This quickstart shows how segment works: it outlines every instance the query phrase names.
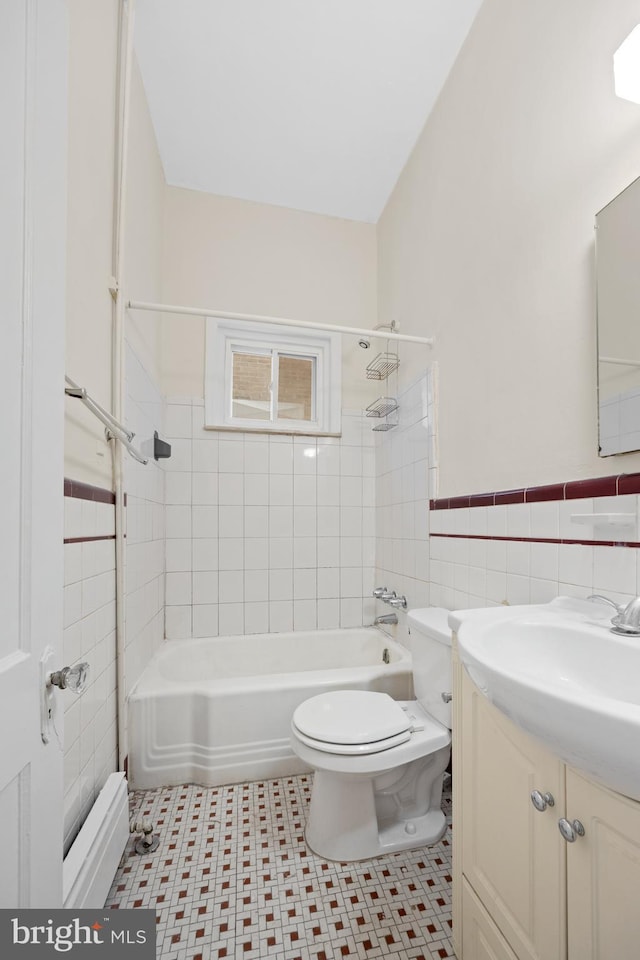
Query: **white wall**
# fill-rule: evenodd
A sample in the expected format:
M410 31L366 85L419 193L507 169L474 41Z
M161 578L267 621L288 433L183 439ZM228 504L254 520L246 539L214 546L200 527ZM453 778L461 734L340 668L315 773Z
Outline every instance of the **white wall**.
M583 596L599 591L624 602L640 592L637 484L628 482L564 488L569 481L640 471L639 453L598 459L597 437L594 220L596 212L637 176L640 165L640 107L614 97L612 53L640 18L638 0L573 0L515 4L502 0L485 0L436 106L378 224L378 286L380 315L400 318L404 329L437 337L432 356L438 363L437 453L440 503L429 515L429 602L455 609L505 603L544 602L561 593ZM398 544L388 532L389 508L401 517L392 489L382 493L378 566L396 573L414 548L405 529ZM451 506L446 498L546 485L558 486L517 495L522 502L494 502L492 497ZM424 354L405 348L400 372L405 383L424 369ZM583 519L594 513L629 514L627 527L612 527Z
M640 469L638 453L603 461L597 457L593 228L595 213L639 173L640 165L640 107L614 97L611 55L640 17L637 0L541 0L535 3L485 0L436 106L378 224L379 312L400 319L405 330L437 336L433 357L440 363L439 441L441 497ZM424 367L422 354L406 350L403 374L410 379Z
M118 13L118 0L96 0L90 4L80 0L68 0L69 40L69 103L68 160L66 373L89 392L105 409L111 407L111 341L112 301L108 287L113 270L112 248ZM65 426L65 475L76 480L111 488L111 459L102 424L77 400L67 399Z
M126 182L124 256L122 284L124 301L134 298L156 302L162 298L163 262L162 264L166 184L146 98L137 61L134 55L132 66L129 109ZM155 383L160 384L161 326L157 314L126 310L125 315L126 339L138 357L143 361Z
M164 233L163 298L168 303L218 308L232 312L266 315L368 328L377 323L376 288L376 233L373 225L176 188L167 187ZM163 322L162 381L166 396L203 397L204 323L200 318L166 316ZM377 396L364 376L364 368L374 350L359 351L354 338L343 337L343 406L357 408Z

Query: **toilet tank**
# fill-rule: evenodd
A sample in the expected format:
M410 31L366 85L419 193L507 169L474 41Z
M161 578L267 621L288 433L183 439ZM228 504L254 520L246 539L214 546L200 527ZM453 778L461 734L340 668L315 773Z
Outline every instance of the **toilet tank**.
M447 727L451 729L451 703L444 700L442 694L450 695L452 690L452 673L451 630L448 625L449 610L436 607L409 610L407 617L410 636L409 646L412 656L413 679L416 698L429 714Z

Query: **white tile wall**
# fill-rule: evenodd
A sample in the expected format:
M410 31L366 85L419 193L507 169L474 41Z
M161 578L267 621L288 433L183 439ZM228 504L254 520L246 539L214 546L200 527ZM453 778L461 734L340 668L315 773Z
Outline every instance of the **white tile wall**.
M359 625L371 621L375 539L374 436L360 412L343 411L343 438L311 438L205 431L203 402L189 398L172 398L166 402L166 435L176 455L166 462L166 631L169 638L267 632ZM323 574L331 567L331 579Z
M409 608L429 605L430 600L429 517L429 492L436 489L437 475L434 435L435 404L434 399L434 368L428 371L399 395L399 423L395 429L372 434L376 439L376 583L406 597ZM391 613L392 607L377 601L376 614ZM398 611L400 630L398 634L401 638L404 627L403 613Z
M115 550L113 538L79 543L66 543L64 549L64 663L69 666L85 659L90 665L89 683L82 695L77 697L69 693L64 694L64 852L70 847L108 776L117 769L115 643ZM65 497L65 539L85 537L110 537L115 533L114 505Z
M583 597L591 593L603 593L618 602L627 602L640 592L640 551L632 546L602 546L578 543L544 543L545 538L603 541L623 540L637 543L640 517L639 498L633 494L616 497L532 503L431 511L431 533L462 534L486 529L489 536L528 537L528 541L431 537L431 602L453 609L459 609L500 604L544 603L560 594ZM611 527L597 519L603 513L629 515L632 519L625 527Z
M164 638L165 624L165 524L170 523L174 529L183 530L183 517L180 512L190 511L185 504L165 519L165 461L152 459L154 430L164 438L166 434L164 402L157 385L131 347L126 347L126 423L136 434L135 442L150 457L148 465L139 464L130 456L125 457L125 489L127 493L126 526L126 676L128 693ZM181 598L190 597L191 582L184 582L190 573L179 573L178 559L172 556L172 579L166 585L177 605ZM171 411L171 427L180 437L185 428L179 419L179 411ZM181 440L172 450L172 458L182 461L184 457L184 444L189 440Z

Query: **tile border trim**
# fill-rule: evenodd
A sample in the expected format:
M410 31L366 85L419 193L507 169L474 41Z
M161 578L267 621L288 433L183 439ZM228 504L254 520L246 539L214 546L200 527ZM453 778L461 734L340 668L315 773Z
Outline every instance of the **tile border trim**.
M640 473L633 473L544 485L500 491L443 498L431 499L428 504L431 510L444 510L509 504L567 500L596 497L616 496L627 494L640 494ZM582 544L587 541L574 541Z
M115 505L115 493L110 490L82 482L77 481L64 477L64 496L72 498L104 503Z
M87 543L92 542L113 540L117 539L115 534L111 534L109 535L103 535L80 537L76 537L64 538L63 543L68 544Z
M511 536L486 534L444 533L431 533L430 537L435 538L495 541L529 543L539 543L572 545L640 548L640 541L623 541L565 538L560 538L525 536Z
M116 499L114 491L64 477L64 498L78 499L115 506ZM115 534L98 535L73 537L67 537L62 540L64 544L74 544L116 540ZM126 493L124 502L126 507Z

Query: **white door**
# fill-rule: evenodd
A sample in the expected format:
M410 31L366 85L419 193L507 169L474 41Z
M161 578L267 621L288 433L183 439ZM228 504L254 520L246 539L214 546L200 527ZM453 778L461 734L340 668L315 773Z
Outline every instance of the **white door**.
M55 735L46 746L41 737L40 692L40 657L47 646L53 646L58 667L62 653L63 430L66 132L66 17L64 0L0 0L0 650L0 907L53 907L62 905L62 748Z

